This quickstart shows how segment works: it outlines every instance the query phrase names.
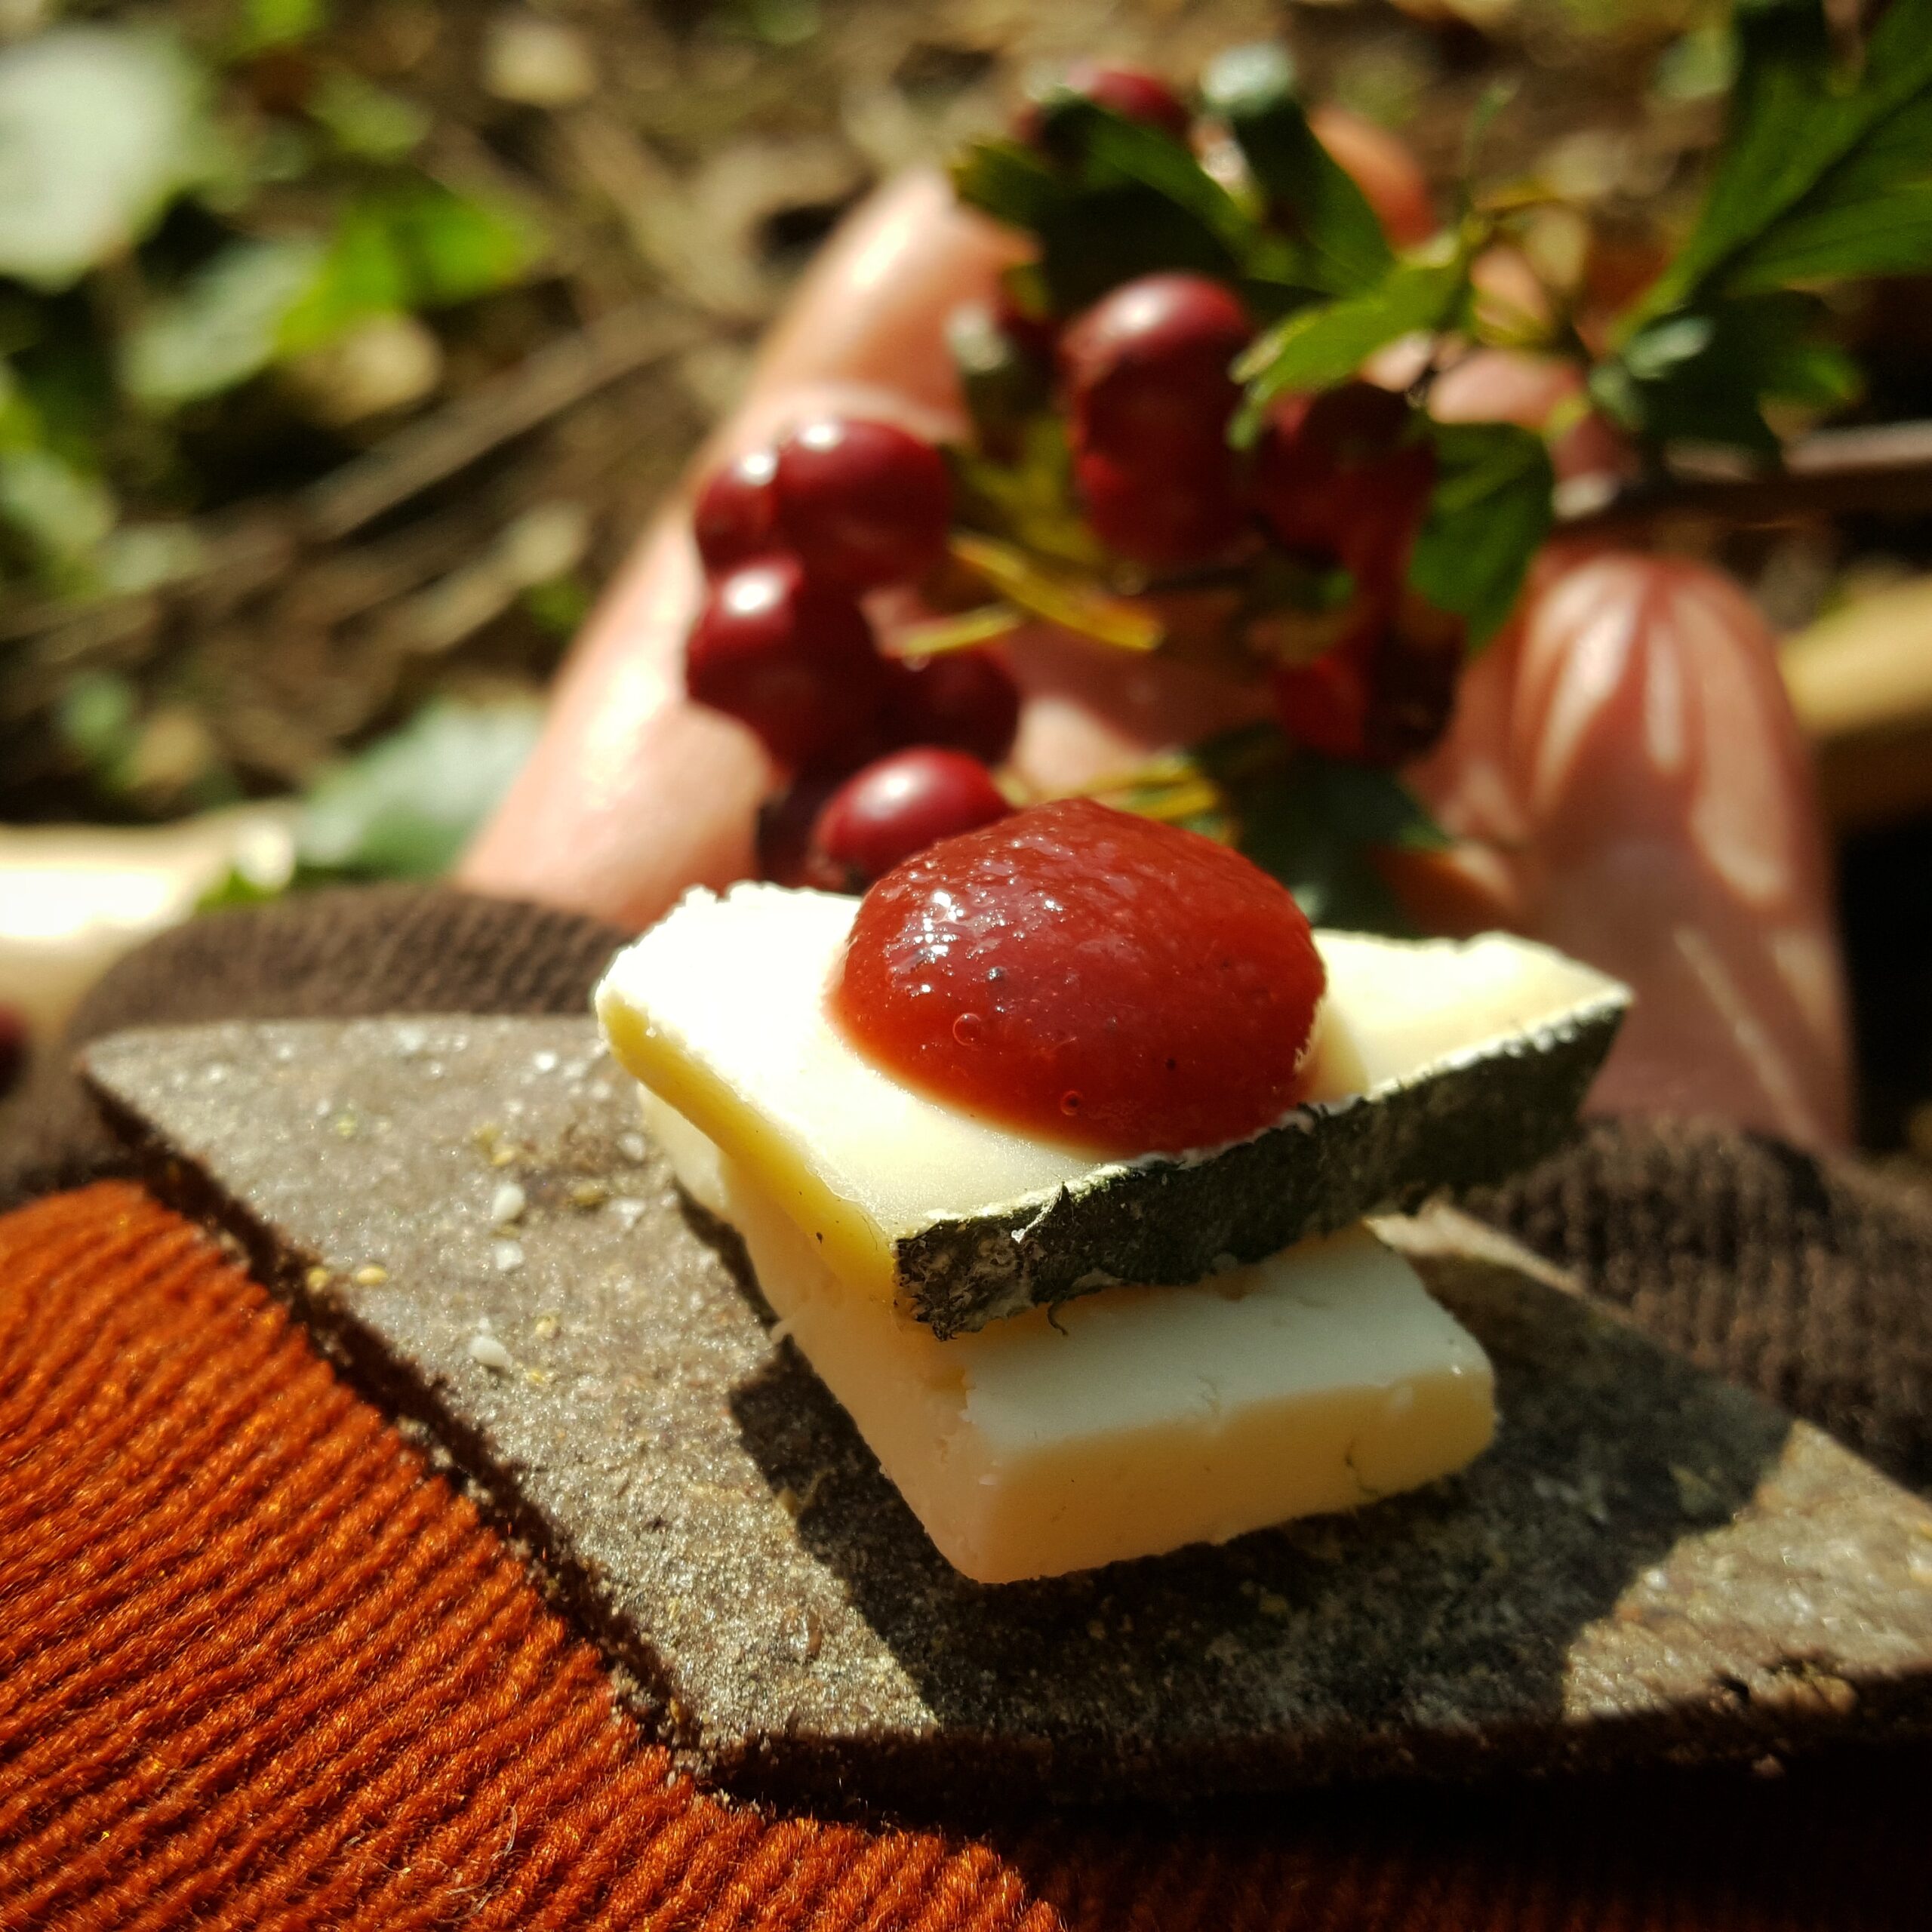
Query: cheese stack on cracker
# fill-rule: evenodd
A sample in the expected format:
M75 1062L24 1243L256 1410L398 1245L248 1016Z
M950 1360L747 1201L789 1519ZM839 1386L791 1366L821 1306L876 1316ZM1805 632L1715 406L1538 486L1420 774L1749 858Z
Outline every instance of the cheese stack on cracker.
M698 890L613 961L595 1001L612 1051L642 1085L645 1116L689 1197L742 1236L763 1295L947 1559L988 1584L1053 1575L1235 1536L1296 1516L1355 1508L1453 1473L1481 1453L1496 1426L1491 1368L1478 1343L1429 1296L1416 1272L1362 1224L1443 1186L1502 1177L1564 1133L1628 1002L1621 986L1547 949L1496 934L1465 943L1312 934L1320 992L1295 1064L1296 1100L1257 1131L1214 1145L1114 1152L1016 1117L995 1086L964 1103L915 1065L911 1078L856 1034L834 997L866 940L860 902L841 895L743 884L721 897ZM1086 1026L1106 1041L1154 1025L1121 996L1081 1008L1096 971L1058 957L1071 914L935 940L931 900L971 928L969 891L935 880L971 844L1009 855L1029 814L942 845L902 870L927 897L910 993L918 1016L964 955L1001 989L1053 956ZM1101 931L1102 968L1133 936ZM1055 1044L1054 1070L1081 1063L1078 1043ZM1228 961L1206 955L1188 991Z

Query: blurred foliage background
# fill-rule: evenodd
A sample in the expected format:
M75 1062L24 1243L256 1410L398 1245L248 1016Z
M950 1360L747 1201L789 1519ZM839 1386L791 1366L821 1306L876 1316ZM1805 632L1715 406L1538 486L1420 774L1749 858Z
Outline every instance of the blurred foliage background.
M1004 123L1032 69L1097 51L1189 76L1232 42L1284 37L1316 97L1335 97L1401 134L1445 186L1460 174L1472 111L1502 81L1513 90L1484 139L1484 175L1533 177L1554 196L1541 240L1552 262L1647 263L1694 201L1727 82L1720 0L543 0L503 8L422 0L176 0L170 5L0 0L0 823L165 820L253 798L306 795L302 858L318 870L432 872L531 741L540 691L594 593L740 380L750 346L814 245L875 181ZM1924 976L1900 952L1932 946L1932 841L1906 751L1904 779L1876 799L1827 769L1828 794L1846 832L1847 915L1866 1011L1926 1011ZM1667 538L1739 571L1786 631L1927 568L1932 521L1906 515L1797 521L1748 534L1686 525ZM1850 300L1843 326L1869 377L1860 413L1877 421L1932 416L1932 303L1909 285ZM1868 1137L1932 1143L1932 1021L1868 1057Z

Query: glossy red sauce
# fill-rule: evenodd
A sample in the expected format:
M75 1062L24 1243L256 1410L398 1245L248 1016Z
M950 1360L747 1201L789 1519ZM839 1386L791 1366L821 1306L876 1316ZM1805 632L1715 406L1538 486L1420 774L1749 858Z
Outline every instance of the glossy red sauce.
M834 1019L863 1054L909 1084L1019 1129L1112 1153L1175 1152L1246 1137L1272 1121L1300 1097L1300 1066L1325 979L1307 921L1287 890L1242 857L1203 836L1077 799L1049 804L934 845L880 878L865 896L829 995Z

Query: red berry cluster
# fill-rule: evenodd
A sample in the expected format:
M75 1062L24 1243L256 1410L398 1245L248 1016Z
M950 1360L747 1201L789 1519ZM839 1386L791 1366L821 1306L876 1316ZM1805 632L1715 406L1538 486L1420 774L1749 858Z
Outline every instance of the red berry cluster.
M1236 451L1228 433L1241 392L1231 371L1257 328L1238 292L1205 275L1175 272L1141 275L1068 318L1032 312L1004 287L992 306L955 318L965 390L986 454L1011 460L1032 411L1053 408L1064 423L1078 506L1100 545L1158 588L1161 573L1291 558L1315 581L1347 582L1347 606L1312 624L1253 626L1248 639L1271 679L1278 719L1291 739L1331 756L1390 765L1426 749L1446 724L1463 651L1461 627L1407 589L1407 559L1435 480L1432 451L1414 437L1405 399L1364 383L1276 405L1251 451ZM761 849L771 876L839 887L865 884L934 839L987 822L1008 808L989 773L1011 749L1018 719L1018 692L999 657L966 651L912 666L881 655L862 597L924 577L944 557L952 506L949 472L937 449L888 423L832 419L813 423L713 473L694 505L694 534L712 583L687 647L691 694L749 724L795 781L764 813ZM1163 82L1133 68L1088 64L1066 75L1060 86L1184 143L1192 131L1189 109ZM1051 95L1023 115L1017 131L1051 162L1056 149Z
M1402 398L1365 383L1355 383L1313 397L1287 399L1274 411L1256 452L1254 496L1273 539L1290 551L1346 568L1355 587L1342 639L1311 663L1279 668L1272 677L1276 710L1284 729L1297 741L1332 756L1389 766L1420 753L1439 737L1450 714L1466 643L1460 621L1426 605L1405 583L1407 558L1435 479L1432 451L1405 438L1410 412Z
M1043 343L1040 320L1000 316L1018 351L1053 364L1074 457L1075 480L1088 522L1103 545L1123 558L1153 573L1240 558L1260 543L1285 549L1309 564L1346 570L1355 589L1338 639L1313 661L1278 668L1272 677L1279 718L1294 740L1331 755L1389 765L1426 749L1445 726L1463 651L1460 629L1405 589L1407 558L1435 480L1431 451L1408 435L1409 411L1402 398L1364 383L1278 405L1246 462L1229 445L1226 432L1240 394L1229 369L1256 333L1238 295L1226 285L1194 274L1150 274L1115 289ZM1088 64L1067 75L1062 88L1186 142L1192 131L1189 111L1163 81L1137 69ZM1037 107L1020 125L1022 136L1051 155L1051 116Z
M1317 659L1277 668L1272 676L1281 723L1294 739L1331 755L1387 765L1415 755L1438 736L1447 718L1463 646L1459 626L1426 607L1404 586L1407 558L1435 478L1432 450L1411 434L1411 411L1403 397L1363 382L1277 404L1251 454L1232 448L1228 430L1241 393L1229 369L1256 333L1238 294L1225 285L1195 274L1151 274L1120 286L1068 322L1052 346L1058 400L1071 446L1074 480L1088 525L1108 550L1149 573L1257 559L1272 546L1320 570L1345 570L1353 589L1339 632ZM1008 325L1017 346L1037 355L1037 321L1024 336Z
M686 682L693 698L743 721L795 777L791 791L767 817L767 867L777 875L841 887L865 882L933 838L982 824L1008 809L988 769L1007 755L1018 722L1018 693L1001 661L987 651L958 652L914 664L883 656L861 600L867 592L917 581L943 558L952 512L952 484L943 457L931 445L889 423L834 417L814 420L716 470L702 486L694 508L694 534L710 581L686 645Z

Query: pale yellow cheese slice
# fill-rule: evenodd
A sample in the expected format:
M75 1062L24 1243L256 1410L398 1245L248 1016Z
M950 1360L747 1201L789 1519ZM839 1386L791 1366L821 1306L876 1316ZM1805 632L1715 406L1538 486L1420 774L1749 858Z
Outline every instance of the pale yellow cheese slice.
M635 1077L713 1140L809 1238L835 1273L860 1293L889 1300L896 1291L894 1243L940 1220L968 1218L1124 1165L980 1118L905 1086L857 1053L827 1017L823 994L858 904L851 898L746 883L721 897L700 888L614 959L596 994L596 1008L614 1054ZM1316 935L1330 981L1312 1051L1310 1100L1371 1092L1438 1059L1549 1023L1614 983L1553 951L1500 934L1468 942L1405 943L1323 931Z
M988 1583L1058 1574L1231 1537L1303 1515L1349 1509L1454 1472L1481 1453L1494 1427L1491 1369L1480 1346L1427 1293L1411 1265L1358 1228L1189 1287L1106 1289L1063 1306L1056 1327L1041 1309L945 1342L884 1301L844 1289L809 1240L744 1170L660 1100L645 1095L646 1121L688 1193L741 1233L763 1292L796 1344L841 1404L941 1553L967 1577Z

